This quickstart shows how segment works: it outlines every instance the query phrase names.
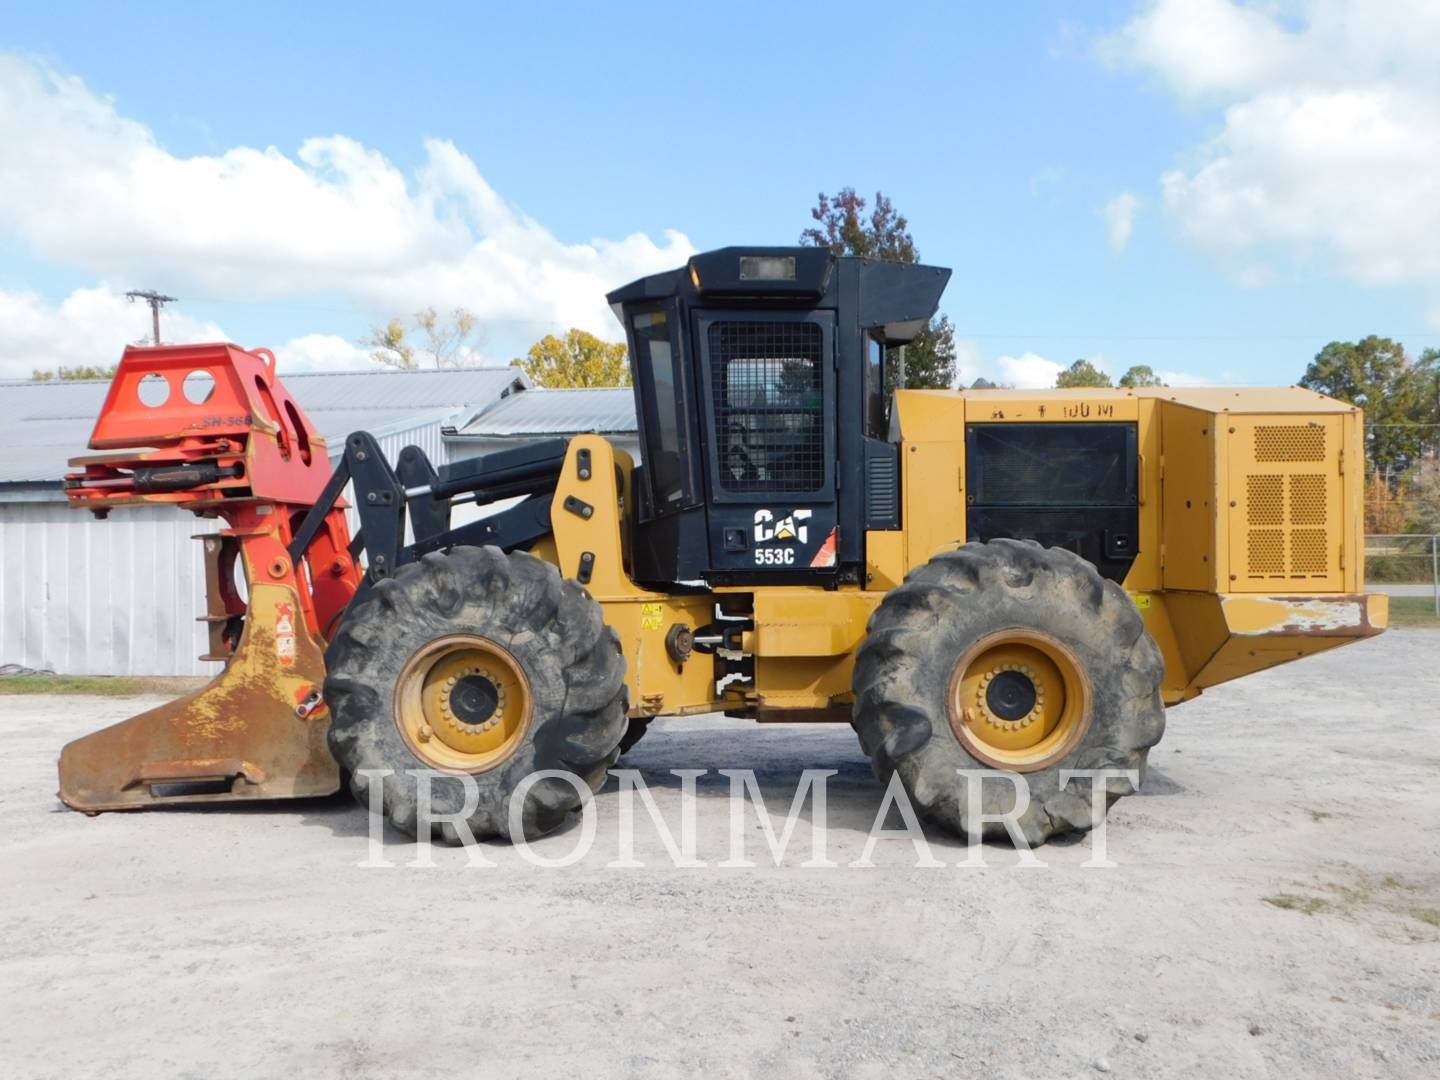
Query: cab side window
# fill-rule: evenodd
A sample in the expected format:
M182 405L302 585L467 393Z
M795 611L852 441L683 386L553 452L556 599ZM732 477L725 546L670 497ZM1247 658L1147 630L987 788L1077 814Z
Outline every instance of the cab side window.
M637 379L644 380L648 403L644 417L645 435L644 456L656 512L664 513L677 508L686 501L686 474L683 457L687 449L683 421L683 397L679 382L679 361L673 335L673 321L665 310L635 313L632 317L632 339L636 352Z
M865 364L865 382L866 434L871 438L884 439L888 437L889 388L886 384L886 360L884 343L873 335L867 334L865 338L866 347Z

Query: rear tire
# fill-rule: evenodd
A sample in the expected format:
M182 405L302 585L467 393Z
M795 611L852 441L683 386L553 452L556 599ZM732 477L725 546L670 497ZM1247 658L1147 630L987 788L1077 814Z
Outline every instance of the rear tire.
M966 836L968 808L960 769L1000 769L1023 774L1030 787L1030 805L1018 821L1028 843L1037 844L1060 833L1094 827L1089 778L1059 779L1061 769L1133 768L1143 777L1148 751L1164 734L1164 711L1159 692L1164 660L1129 595L1076 554L1026 541L1004 540L968 544L934 558L886 596L874 614L856 659L852 724L881 782L898 772L917 811L955 832ZM1015 805L1009 782L985 780L982 788L984 813L1001 813ZM1125 778L1107 778L1105 807L1136 789ZM1004 823L986 822L983 836L1005 836Z
M458 547L447 553L431 553L381 582L346 618L328 651L324 697L332 713L329 745L360 804L370 806L370 782L381 782L383 813L398 830L418 836L416 779L408 770L440 769L430 782L433 814L454 814L465 807L464 773L473 777L479 789L479 803L466 820L474 837L516 837L510 828L510 805L517 785L535 770L558 769L572 773L594 792L602 786L626 729L625 664L617 634L604 624L600 605L575 581L562 581L556 567L525 553L504 554L497 548ZM531 787L522 812L520 829L528 840L554 830L582 803L578 791L562 779L546 778ZM455 844L463 838L448 821L431 827L429 834ZM362 775L362 769L391 771L380 779Z

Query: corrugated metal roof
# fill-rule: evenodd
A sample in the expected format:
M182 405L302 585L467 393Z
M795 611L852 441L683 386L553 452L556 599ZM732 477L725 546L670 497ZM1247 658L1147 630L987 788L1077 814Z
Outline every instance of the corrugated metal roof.
M281 376L284 383L331 447L338 447L346 434L362 429L378 432L440 421L462 423L512 390L530 385L520 370L507 367L404 372L299 373ZM108 380L63 382L0 381L0 483L57 482L66 471L68 459L86 453L89 436L109 385Z
M281 374L281 380L308 414L329 409L427 409L445 406L457 407L488 404L515 387L529 386L529 380L520 369L512 367L483 367L466 369Z
M487 409L455 432L455 437L515 437L585 433L631 433L637 430L633 392L630 387L619 388L533 389L508 397Z

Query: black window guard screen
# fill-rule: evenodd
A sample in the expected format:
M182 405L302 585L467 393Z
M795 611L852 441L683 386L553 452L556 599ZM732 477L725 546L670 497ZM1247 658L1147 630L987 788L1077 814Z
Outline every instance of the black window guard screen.
M801 493L819 490L825 483L823 336L819 325L810 321L716 321L708 327L708 341L716 430L720 447L719 484L730 493Z
M1043 423L971 424L967 431L967 476L972 504L986 506L1072 506L1076 507L1123 506L1136 501L1136 435L1133 423L1100 423Z

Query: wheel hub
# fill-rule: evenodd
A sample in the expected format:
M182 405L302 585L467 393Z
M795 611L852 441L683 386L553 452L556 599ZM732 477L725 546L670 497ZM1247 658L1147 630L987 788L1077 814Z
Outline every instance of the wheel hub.
M1031 679L1035 671L1027 665L1017 666L1012 663L981 675L981 684L984 689L983 711L988 722L1003 724L1021 723L1027 724L1039 718L1043 695Z
M468 734L476 734L488 730L498 724L504 709L506 696L503 686L498 685L491 673L484 668L476 667L461 676L447 677L441 696L440 711L455 729Z
M951 677L949 715L951 727L964 748L975 758L993 767L1025 772L1043 768L1063 758L1076 746L1090 723L1090 684L1077 657L1064 643L1048 634L1024 627L990 634L975 643L959 658Z
M489 770L510 757L522 743L531 719L531 693L528 677L508 650L494 641L475 635L451 635L429 643L413 654L396 684L395 723L410 749L425 763L445 771L478 773Z

